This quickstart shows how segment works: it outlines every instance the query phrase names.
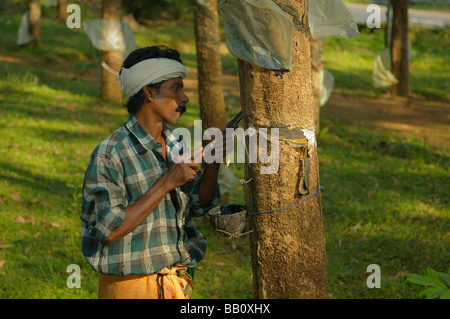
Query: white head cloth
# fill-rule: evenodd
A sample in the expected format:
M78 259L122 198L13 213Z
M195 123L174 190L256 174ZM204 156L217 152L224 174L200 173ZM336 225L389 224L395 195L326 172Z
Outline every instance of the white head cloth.
M121 73L117 80L120 80L122 91L127 97L131 97L147 84L154 84L173 78L182 76L183 80L187 75L187 71L184 65L172 59L162 58L154 58L139 62L128 69L122 68Z

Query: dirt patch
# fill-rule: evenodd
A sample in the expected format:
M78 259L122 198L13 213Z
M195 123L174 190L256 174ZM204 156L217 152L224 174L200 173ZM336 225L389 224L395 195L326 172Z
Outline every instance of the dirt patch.
M450 148L450 102L431 100L413 94L408 100L388 97L371 98L348 96L332 94L327 104L321 108L321 117L329 119L336 119L349 124L377 130L384 133L400 135L406 137L414 137L422 139L433 146ZM68 63L46 63L47 68L55 72L63 72L67 77L78 78L92 82L100 82L100 67L86 69L81 72L68 72ZM239 79L237 75L223 74L223 83L224 95L239 101ZM188 68L189 77L185 79L186 90L192 102L198 104L197 81L197 69ZM43 64L39 59L30 59L25 61L19 58L0 55L0 62L19 65L26 67L31 67L37 63Z
M450 103L443 101L434 101L418 96L413 96L408 99L392 98L369 98L345 96L333 94L326 105L321 110L321 116L328 119L337 119L343 122L372 129L389 134L397 134L406 137L413 137L421 139L434 146L450 148Z
M348 96L332 94L327 104L321 108L321 116L328 119L337 119L342 122L375 130L383 133L399 135L405 137L413 137L421 139L434 146L450 148L450 103L446 101L429 100L424 97L412 94L409 99L387 97L371 98ZM223 88L226 95L231 96L239 101L239 79L237 75L223 74ZM190 97L197 103L197 69L189 69L190 76L186 86L191 93Z

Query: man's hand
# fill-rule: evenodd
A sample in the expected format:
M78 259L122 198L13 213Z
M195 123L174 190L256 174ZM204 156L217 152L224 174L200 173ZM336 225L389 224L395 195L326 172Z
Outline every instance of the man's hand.
M200 148L193 151L186 153L175 158L173 163L166 173L163 178L170 191L171 190L180 187L187 183L187 182L192 181L200 168L200 165L202 156L203 148Z

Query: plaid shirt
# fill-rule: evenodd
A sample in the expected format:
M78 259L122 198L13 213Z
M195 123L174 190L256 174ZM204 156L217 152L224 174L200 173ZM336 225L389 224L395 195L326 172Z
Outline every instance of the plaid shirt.
M130 233L108 246L103 244L111 232L120 226L125 216L125 208L135 202L159 180L172 164L172 148L180 146L180 142L168 127L164 126L162 134L165 139L167 152L167 162L163 159L161 145L144 130L132 114L128 121L96 147L90 158L84 181L81 218L82 222L82 251L89 264L99 273L120 275L135 274L152 274L168 266L178 263L191 267L195 266L204 256L207 244L206 240L196 228L191 220L192 215L200 216L218 202L219 191L218 187L215 198L207 209L202 209L199 204L198 187L203 171L198 172L194 180L176 189L177 208L175 208L169 193L146 219Z

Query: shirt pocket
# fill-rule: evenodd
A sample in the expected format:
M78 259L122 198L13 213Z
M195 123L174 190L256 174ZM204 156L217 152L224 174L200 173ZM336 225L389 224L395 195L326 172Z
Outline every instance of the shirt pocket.
M135 172L131 174L124 177L124 181L130 203L134 202L138 199L144 194L158 181L162 174L161 168L157 166L141 171Z

